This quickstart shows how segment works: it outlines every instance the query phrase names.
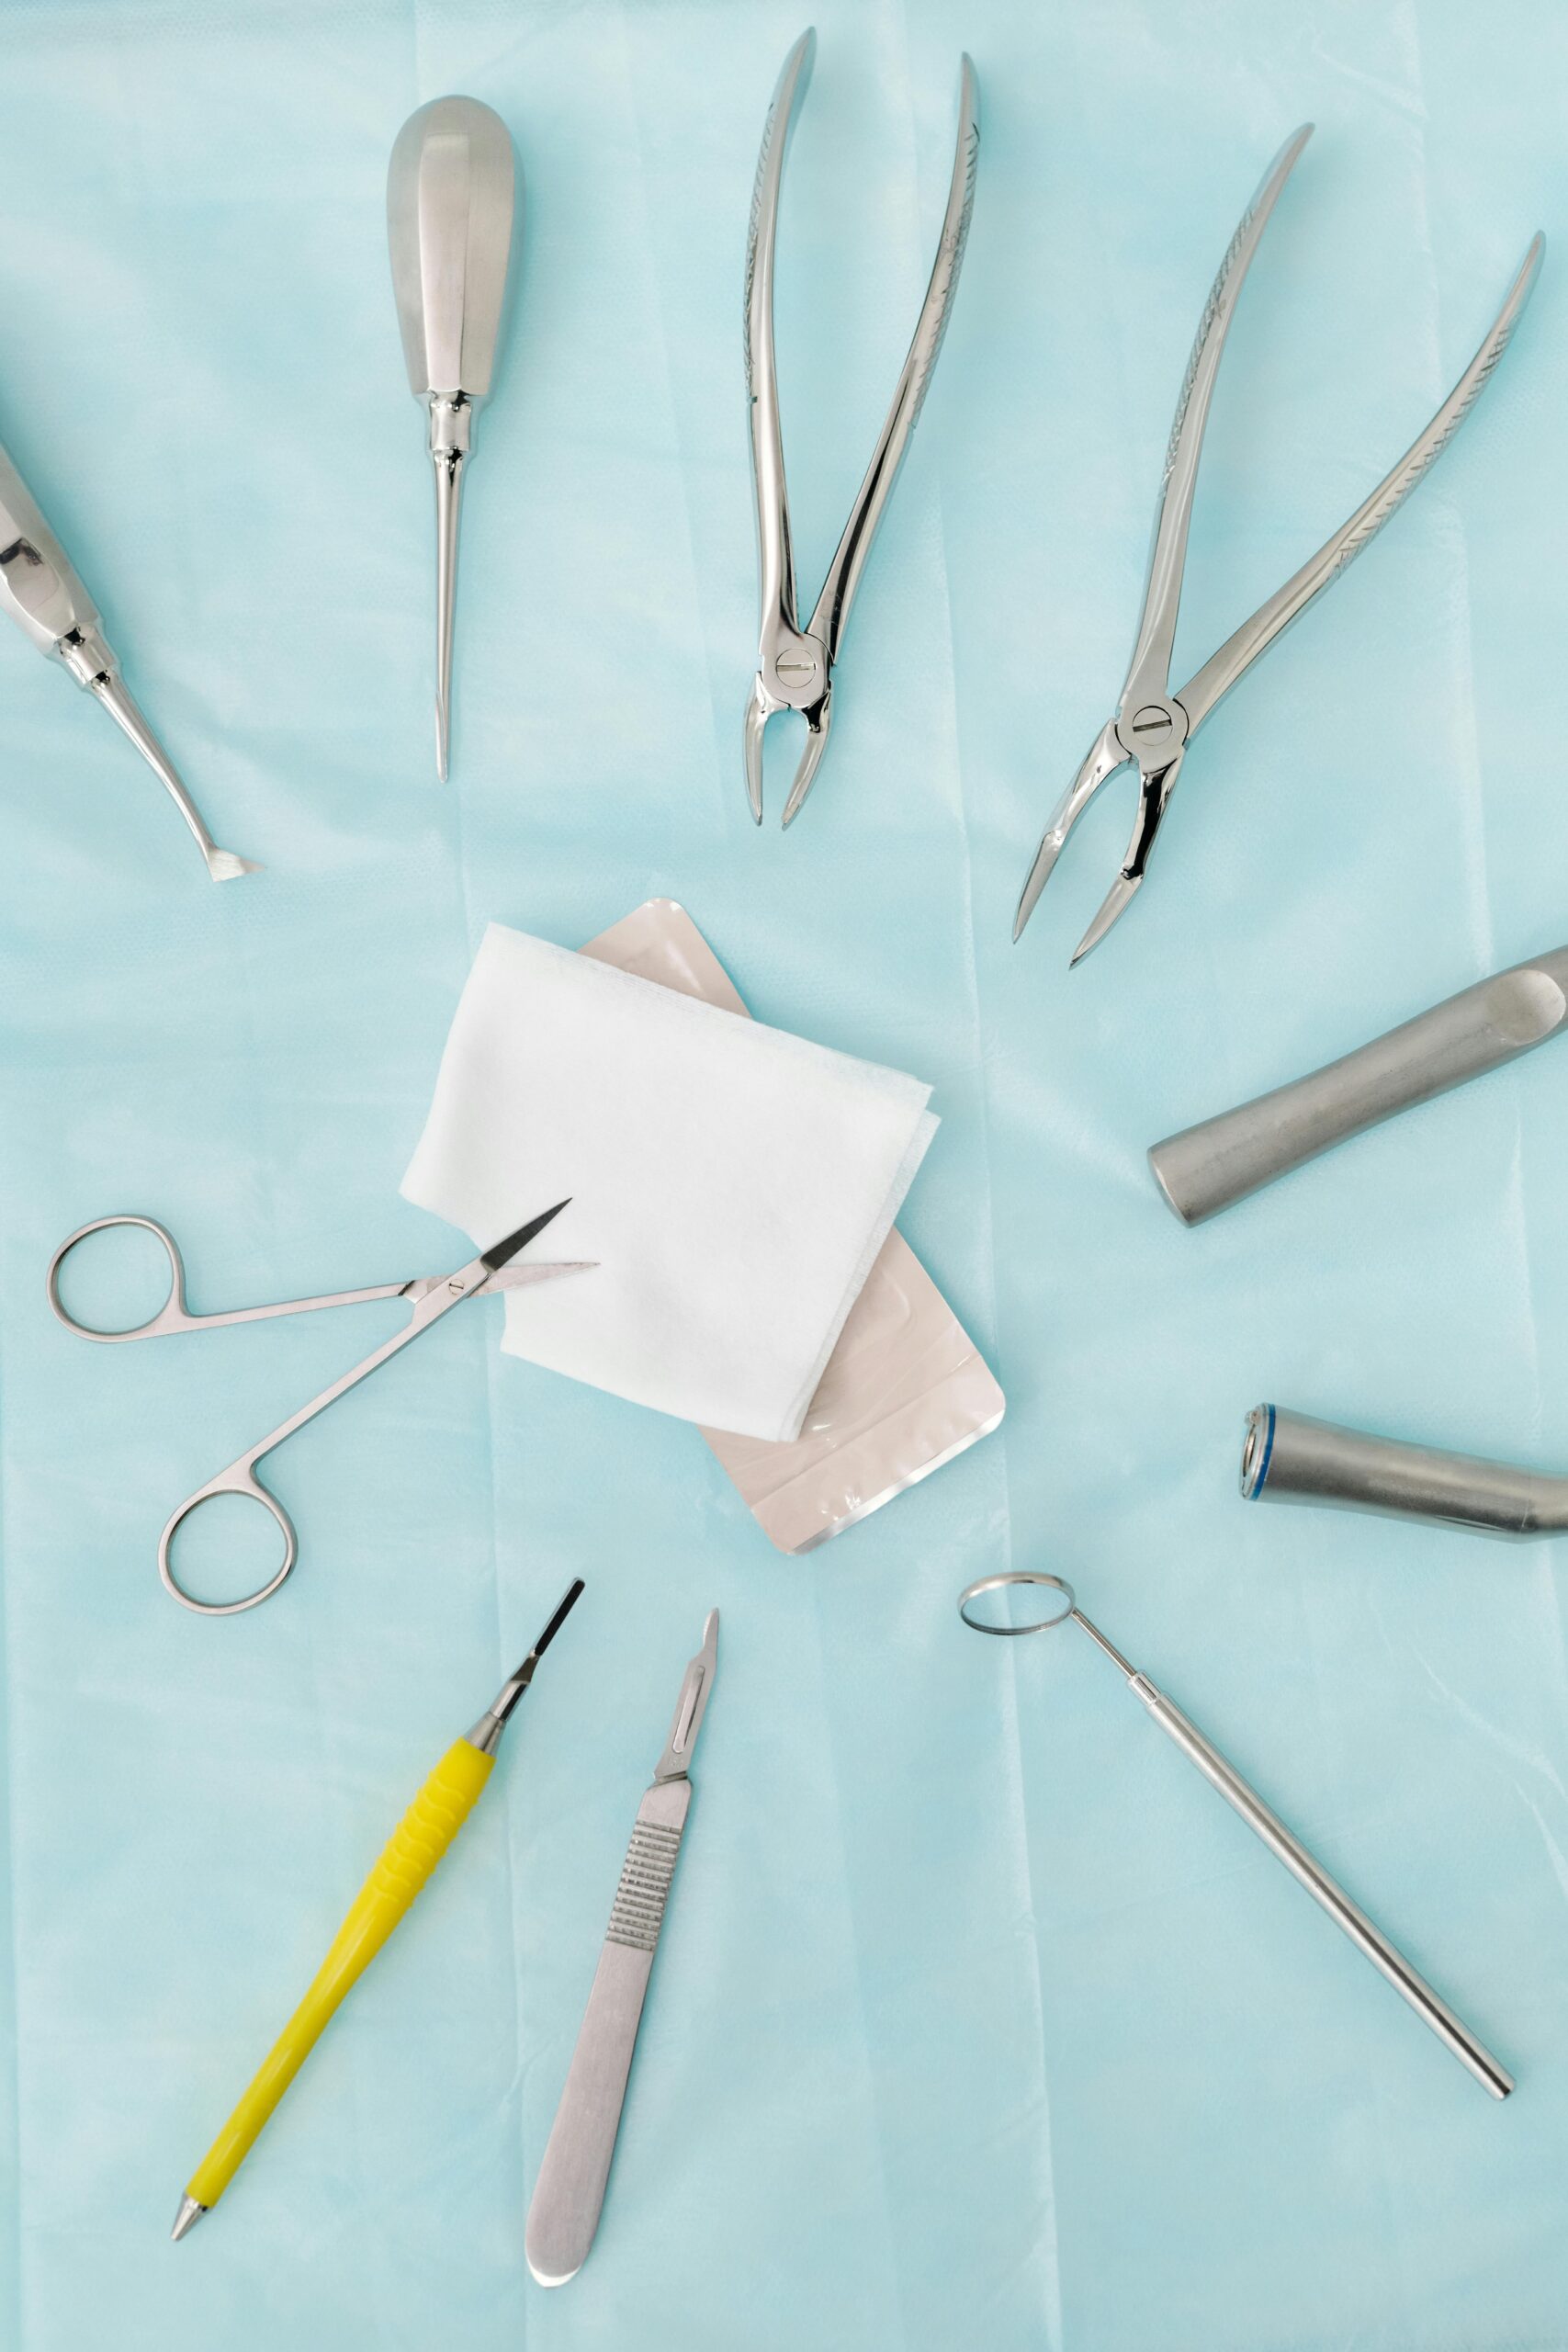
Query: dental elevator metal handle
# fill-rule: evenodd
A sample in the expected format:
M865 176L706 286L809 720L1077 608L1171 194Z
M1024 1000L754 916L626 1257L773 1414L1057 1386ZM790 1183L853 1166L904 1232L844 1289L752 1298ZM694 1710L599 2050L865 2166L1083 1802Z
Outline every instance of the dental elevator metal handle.
M98 611L7 452L0 447L0 606L42 654L57 658L83 687L91 691L163 783L201 850L210 877L220 882L259 870L254 864L216 844L185 786L125 684L116 656L105 639Z
M435 476L437 537L437 769L443 782L447 773L456 581L461 491L478 401L489 395L506 304L516 199L515 161L509 131L493 110L470 97L446 96L422 107L402 126L392 149L388 179L389 244L395 297L411 390L429 406L429 446Z
M976 1631L1010 1637L1075 1622L1122 1676L1153 1720L1431 2030L1493 2097L1503 2100L1514 2087L1513 2078L1186 1714L1126 1659L1077 1607L1071 1585L1043 1572L1013 1571L977 1580L960 1596L959 1608L965 1623ZM969 1614L969 1605L989 1591L1014 1585L1043 1586L1060 1594L1065 1604L1049 1616L1022 1625L998 1625Z
M1568 1532L1568 1479L1494 1460L1412 1444L1334 1424L1266 1403L1248 1414L1241 1472L1241 1491L1247 1499L1285 1500L1404 1517L1513 1539Z
M1335 1146L1406 1109L1511 1061L1560 1032L1568 1021L1568 947L1562 947L1483 980L1317 1071L1165 1139L1148 1152L1150 1168L1174 1212L1189 1226L1201 1222Z

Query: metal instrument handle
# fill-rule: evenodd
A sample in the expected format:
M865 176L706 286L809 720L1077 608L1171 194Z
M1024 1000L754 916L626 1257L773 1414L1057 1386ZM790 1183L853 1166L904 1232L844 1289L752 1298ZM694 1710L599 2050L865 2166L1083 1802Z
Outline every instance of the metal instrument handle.
M1301 127L1277 153L1245 211L1223 259L1201 317L1172 424L1156 507L1144 603L1122 699L1129 714L1145 703L1163 703L1169 693L1169 671L1180 598L1190 524L1205 428L1224 346L1243 283L1277 200L1314 126Z
M1509 1464L1388 1439L1266 1404L1249 1413L1241 1469L1241 1490L1246 1499L1286 1500L1397 1516L1518 1539L1568 1530L1568 1479Z
M691 1797L690 1781L680 1777L649 1788L640 1804L586 2009L529 2208L525 2232L525 2256L534 2278L546 2286L562 2285L581 2268L595 2235L613 2157L646 1993Z
M158 1561L160 1579L172 1597L191 1612L214 1617L242 1613L273 1596L290 1574L298 1558L297 1534L290 1518L280 1503L254 1475L254 1463L267 1447L264 1446L230 1465L178 1506L164 1527L159 1542ZM176 1531L206 1502L222 1494L235 1494L262 1504L277 1524L284 1537L284 1557L271 1578L248 1594L225 1603L198 1600L179 1582L173 1566L172 1548Z
M1514 1059L1560 1032L1568 1017L1568 946L1468 988L1321 1069L1162 1140L1147 1153L1151 1170L1174 1212L1189 1226L1202 1221L1336 1145L1413 1106Z
M837 662L849 616L868 556L915 428L945 335L970 229L980 136L978 83L971 59L962 56L956 144L947 201L932 271L911 344L882 430L806 632L825 645L830 667Z
M53 1254L45 1281L49 1304L58 1319L79 1337L107 1343L252 1322L412 1294L414 1286L408 1283L385 1284L197 1316L188 1310L185 1290L183 1259L173 1235L159 1221L137 1214L120 1214L90 1221L73 1232ZM60 1275L65 1259L76 1246L96 1232L123 1227L149 1230L162 1245L170 1263L171 1283L163 1306L145 1323L121 1329L102 1329L84 1323L68 1311L61 1296Z
M186 1499L170 1518L159 1544L160 1577L174 1598L198 1613L216 1615L238 1613L272 1596L291 1571L298 1555L295 1532L287 1513L254 1475L254 1464L373 1373L465 1297L485 1287L491 1272L479 1258L413 1300L408 1327L393 1336ZM221 1493L238 1493L262 1502L284 1531L286 1550L284 1563L269 1582L240 1600L221 1604L204 1603L191 1597L175 1577L170 1562L171 1543L179 1524L201 1503Z
M186 1307L182 1258L173 1235L159 1221L138 1215L121 1214L93 1220L80 1227L62 1242L51 1260L46 1277L47 1300L59 1321L78 1336L99 1342L118 1342L196 1328L200 1319L190 1316ZM137 1227L153 1234L169 1261L170 1283L164 1303L152 1317L138 1325L119 1329L103 1329L83 1323L67 1309L61 1295L60 1278L64 1261L79 1244L95 1233L121 1227Z
M0 605L42 653L51 655L73 631L87 637L97 633L100 618L76 571L32 496L9 453L0 447Z
M1515 2086L1511 2076L1196 1726L1143 1675L1136 1674L1129 1685L1156 1724L1468 2071L1496 2098L1505 2098Z
M1436 414L1397 464L1348 519L1276 594L1260 606L1210 658L1178 695L1193 734L1254 662L1325 587L1329 586L1393 517L1460 430L1499 363L1531 294L1544 251L1544 237L1536 234L1498 314L1470 363Z
M750 216L745 280L744 334L758 537L760 627L765 640L770 630L797 631L796 594L777 385L773 314L774 256L783 170L796 108L809 84L816 46L816 31L809 29L794 44L782 68L765 118Z

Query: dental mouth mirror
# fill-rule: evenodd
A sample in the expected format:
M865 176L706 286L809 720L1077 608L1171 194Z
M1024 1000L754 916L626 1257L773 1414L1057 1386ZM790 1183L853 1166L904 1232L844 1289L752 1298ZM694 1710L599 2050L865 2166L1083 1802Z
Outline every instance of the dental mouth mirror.
M388 178L388 227L392 279L411 390L427 404L436 498L436 757L439 780L447 777L457 562L461 494L478 402L489 394L505 306L513 227L515 184L513 150L506 127L493 110L470 97L446 96L425 105L405 122L392 148Z
M961 1593L957 1607L965 1624L979 1633L1010 1638L1076 1623L1117 1670L1155 1722L1468 2071L1497 2099L1505 2098L1514 2087L1513 2079L1190 1719L1121 1653L1077 1607L1072 1586L1055 1576L1032 1571L1010 1571L978 1579ZM1057 1598L1026 1622L1008 1623L976 1612L974 1605L990 1593L1019 1587L1039 1588Z

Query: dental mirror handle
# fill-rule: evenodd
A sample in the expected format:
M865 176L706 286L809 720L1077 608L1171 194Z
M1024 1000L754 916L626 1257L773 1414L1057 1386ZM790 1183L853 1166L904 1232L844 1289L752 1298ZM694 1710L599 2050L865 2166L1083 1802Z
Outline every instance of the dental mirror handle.
M1404 1517L1517 1538L1568 1530L1568 1479L1481 1457L1416 1445L1337 1425L1265 1403L1248 1415L1240 1485L1245 1498L1302 1502Z
M1187 1225L1199 1223L1333 1147L1401 1112L1508 1062L1558 1033L1568 1017L1568 947L1562 947L1476 983L1351 1053L1309 1075L1156 1143L1148 1153L1150 1167L1170 1206Z
M1221 1754L1182 1712L1142 1674L1133 1673L1128 1683L1154 1721L1468 2071L1496 2098L1505 2098L1515 2086L1511 2076Z

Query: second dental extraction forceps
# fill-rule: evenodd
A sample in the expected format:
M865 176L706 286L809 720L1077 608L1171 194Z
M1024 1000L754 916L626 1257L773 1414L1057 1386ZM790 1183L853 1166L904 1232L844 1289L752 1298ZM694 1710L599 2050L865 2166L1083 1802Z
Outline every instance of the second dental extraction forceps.
M240 1613L272 1597L289 1575L299 1555L296 1531L285 1509L254 1475L258 1462L466 1299L587 1270L591 1261L513 1266L510 1261L570 1204L563 1200L450 1274L211 1314L192 1316L186 1304L183 1261L173 1236L154 1219L127 1213L92 1221L67 1237L51 1261L47 1277L48 1301L58 1318L80 1337L108 1343L272 1318L381 1299L405 1299L411 1311L408 1325L187 1498L169 1518L159 1542L160 1577L172 1597L197 1613L215 1616ZM245 1596L224 1603L199 1600L178 1583L172 1566L172 1543L180 1525L203 1503L222 1494L236 1494L261 1503L276 1522L284 1540L284 1558L270 1580ZM153 1234L168 1256L171 1280L164 1305L147 1321L125 1329L103 1329L84 1323L65 1308L59 1280L65 1257L93 1233L120 1227L141 1228Z
M1223 347L1243 282L1277 199L1314 127L1299 129L1276 157L1237 227L1206 301L1181 389L1162 475L1145 597L1134 649L1115 714L1105 725L1045 830L1018 905L1012 938L1021 936L1073 826L1100 786L1130 762L1139 778L1139 808L1122 867L1070 960L1075 965L1102 939L1138 891L1190 741L1254 662L1371 541L1409 496L1459 430L1503 355L1532 290L1545 244L1540 233L1533 239L1500 312L1448 398L1404 457L1351 516L1280 590L1242 624L1178 694L1171 693L1169 676L1190 518L1202 439Z
M773 299L775 243L783 169L795 112L809 79L816 46L815 29L806 31L784 61L765 120L750 214L745 283L745 350L758 531L760 626L758 669L744 724L745 775L752 817L761 825L763 809L763 731L770 718L789 709L801 714L808 735L783 814L787 828L805 802L827 744L831 713L832 679L854 594L920 411L945 333L970 224L979 140L978 89L972 61L962 56L957 147L936 259L908 356L874 453L810 619L800 628L776 379Z
M7 453L0 447L0 605L41 653L57 657L80 685L91 691L163 783L200 848L211 879L223 881L260 870L254 864L216 844L184 784L125 684L115 654L105 639L97 609Z

